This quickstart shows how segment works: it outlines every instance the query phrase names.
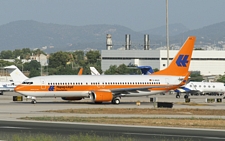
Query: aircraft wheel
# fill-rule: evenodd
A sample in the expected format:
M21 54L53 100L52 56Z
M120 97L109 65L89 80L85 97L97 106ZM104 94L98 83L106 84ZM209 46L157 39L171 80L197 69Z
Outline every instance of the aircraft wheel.
M176 98L180 98L180 95L176 95Z
M117 97L114 101L114 104L118 104L116 105L120 104L120 101Z
M186 98L190 98L189 97L188 95L184 95L185 100Z
M36 104L38 102L36 100L32 100L31 102L32 104Z

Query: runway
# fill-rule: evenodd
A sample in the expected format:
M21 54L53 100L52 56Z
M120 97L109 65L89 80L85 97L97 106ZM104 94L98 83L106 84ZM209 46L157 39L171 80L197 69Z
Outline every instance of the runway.
M215 130L193 129L178 128L154 127L145 127L117 125L105 125L74 123L70 123L36 122L32 122L12 121L0 121L0 128L1 132L8 134L12 134L19 133L17 134L26 133L34 134L41 133L55 135L67 136L77 134L77 135L81 133L84 134L94 134L100 136L111 138L112 137L121 137L119 136L128 137L139 141L160 140L166 139L169 140L189 140L194 141L221 140L225 140L225 131L219 130Z
M148 127L150 126L142 127L135 126L113 125L90 124L74 123L35 122L18 120L18 118L22 117L51 116L61 116L100 117L109 116L113 117L116 115L110 114L80 114L48 113L42 111L51 110L63 109L80 108L154 108L154 104L149 102L149 97L123 98L121 100L121 104L115 105L110 103L96 104L92 103L89 99L73 102L64 101L59 98L37 98L37 104L31 104L29 100L24 99L24 101L20 102L12 102L12 96L18 94L11 92L5 94L0 96L0 127L1 133L11 134L27 132L34 134L38 133L53 134L59 134L64 136L81 133L94 133L100 136L126 136L131 137L136 140L160 140L164 139L171 140L169 139L196 140L225 140L225 130L217 130L191 129L180 128L164 127ZM176 103L184 102L184 98L176 99L174 95L157 95L158 101L169 102L175 102L173 108L192 108L215 109L225 109L225 103L205 103L206 96L195 96L191 97L191 102L206 104L202 106L192 106L188 105L178 104ZM150 117L159 117L159 115L126 115L120 114L115 117L137 117L141 116ZM194 115L180 115L181 118L183 116L188 117L199 117ZM219 117L216 115L209 116L205 116L205 118L212 118ZM136 105L136 101L140 101L142 105L138 106ZM169 115L172 117L177 117L177 115ZM168 115L162 115L160 116L168 117ZM216 97L209 97L212 98L219 98L218 96ZM225 118L221 115L220 118Z

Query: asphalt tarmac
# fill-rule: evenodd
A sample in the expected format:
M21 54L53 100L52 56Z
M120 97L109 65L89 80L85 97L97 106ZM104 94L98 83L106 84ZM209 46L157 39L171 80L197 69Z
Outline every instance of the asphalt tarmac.
M92 103L91 100L87 99L82 100L73 102L65 101L60 98L37 98L37 104L31 104L31 100L26 100L24 97L23 101L19 101L15 102L12 97L17 95L19 95L13 92L5 92L4 95L0 95L0 131L9 134L25 132L29 131L29 132L34 134L40 132L48 134L53 134L58 133L66 136L69 134L74 134L79 132L86 133L91 131L95 131L97 135L103 136L109 136L116 135L114 136L127 135L138 140L143 140L176 139L207 140L225 140L225 130L197 129L180 128L162 127L141 127L135 126L113 125L70 123L39 122L27 121L17 119L21 117L52 116L74 116L87 117L85 116L94 117L114 117L116 116L112 114L76 114L54 113L48 113L42 111L51 110L63 109L80 108L154 108L154 104L150 101L150 97L137 97L127 98L125 97L121 99L121 104L115 105L110 103L96 104ZM162 95L150 96L152 97L156 97L157 101L162 102L173 102L173 108L187 108L210 109L225 109L225 103L223 102L206 103L206 98L215 99L220 99L224 96L190 96L191 102L201 104L201 106L195 106L180 104L185 102L183 96L179 99L175 98L175 95L171 95ZM161 116L168 117L168 115L130 115L121 114L115 117L139 117L141 116L146 117L159 117ZM190 117L213 118L225 118L225 117L216 115L206 116L184 115L180 115L180 117ZM137 105L136 101L140 101L140 106ZM171 114L170 117L174 117Z

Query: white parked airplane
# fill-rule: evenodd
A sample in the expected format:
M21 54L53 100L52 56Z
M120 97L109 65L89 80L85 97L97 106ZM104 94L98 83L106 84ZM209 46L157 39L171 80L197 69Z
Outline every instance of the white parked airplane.
M180 87L181 88L176 89L175 92L177 92L176 98L180 98L180 93L186 93L186 96L185 94L184 98L188 98L189 96L189 94L202 93L213 93L211 92L224 93L225 91L225 84L220 82L193 82L191 81L185 85Z
M11 65L11 66L4 67L4 69L6 69L10 75L13 81L12 82L6 81L8 82L0 82L0 94L3 95L3 92L6 91L14 91L14 87L15 88L17 84L21 84L24 80L28 79L15 65Z
M177 88L185 84L188 78L190 73L188 71L190 63L196 37L190 36L186 41L169 66L165 69L154 73L149 75L136 75L132 76L128 75L60 75L44 76L34 77L26 80L15 88L15 91L25 96L32 99L32 103L36 103L36 97L62 97L75 100L90 97L94 103L99 103L111 101L111 102L119 105L120 101L119 97L127 96L128 97L147 96L169 91L169 90Z
M14 83L9 81L5 81L7 82L0 82L0 95L4 95L2 94L6 91L13 91L15 87Z
M5 68L10 75L13 81L14 85L16 85L20 84L27 79L29 78L25 76L15 65L11 65L11 66L4 67L4 70Z
M28 79L16 66L12 65L13 66L8 66L3 68L6 69L10 75L13 80L13 82L8 81L6 82L0 82L0 94L3 95L3 92L6 91L14 91L15 86L16 88L16 84L15 82L19 81L19 85L20 84L26 79L24 78L25 76L27 80ZM20 75L24 76L22 79Z

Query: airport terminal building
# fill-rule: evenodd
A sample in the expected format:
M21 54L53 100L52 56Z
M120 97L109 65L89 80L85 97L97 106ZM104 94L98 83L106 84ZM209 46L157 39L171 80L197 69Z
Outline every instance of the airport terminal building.
M101 66L103 71L109 69L110 65L116 65L118 66L122 64L128 65L145 66L150 66L154 69L155 68L159 68L157 69L161 70L167 67L167 50L102 50L101 53ZM194 50L192 56L192 61L189 70L192 71L200 71L201 75L224 75L225 73L225 50ZM170 59L170 63L173 58L174 58L178 51L179 50L170 50L169 53Z

